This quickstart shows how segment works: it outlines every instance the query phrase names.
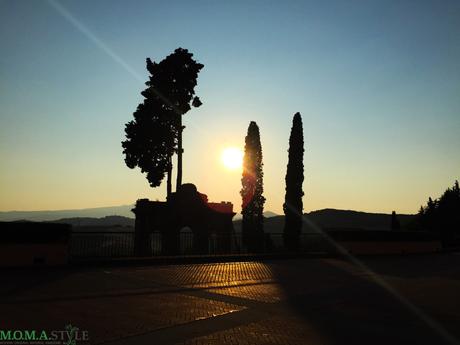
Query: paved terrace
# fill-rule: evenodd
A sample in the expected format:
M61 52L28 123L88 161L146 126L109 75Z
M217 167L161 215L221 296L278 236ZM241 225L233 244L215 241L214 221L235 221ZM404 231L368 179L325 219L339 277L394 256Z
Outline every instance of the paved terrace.
M124 344L341 344L442 344L455 343L460 336L460 255L452 253L435 255L375 258L365 260L365 265L372 268L375 275L360 266L338 259L301 259L166 266L102 268L57 270L7 270L1 273L0 329L62 329L69 323L89 332L91 344ZM388 284L390 291L380 285Z

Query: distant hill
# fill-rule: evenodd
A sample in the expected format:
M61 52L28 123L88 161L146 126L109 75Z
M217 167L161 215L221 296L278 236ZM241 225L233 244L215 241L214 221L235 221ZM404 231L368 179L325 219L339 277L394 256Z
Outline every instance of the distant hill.
M279 215L275 213L270 211L267 211L263 213L263 214L265 218L269 218L278 216Z
M263 214L265 218L269 218L278 216L279 215L275 213L270 211L267 211L263 213ZM239 220L242 218L242 214L241 213L237 213L234 217L233 219L234 221Z
M0 212L0 221L12 221L16 220L35 221L48 221L71 224L75 228L87 228L81 231L116 231L112 228L134 227L134 215L130 210L134 207L130 205L123 206L78 210L56 211L12 212ZM305 214L306 222L303 226L302 232L308 232L315 231L315 227L319 227L323 229L339 229L356 228L368 230L390 230L391 222L391 214L371 213L347 210L324 209L315 211ZM265 218L264 229L266 233L282 233L284 224L284 215L277 215L272 212L268 211L264 213ZM415 215L397 215L402 227L410 223L414 219ZM236 232L241 232L241 213L239 218L235 215L234 222L234 227ZM119 229L119 231L131 231L127 229ZM108 215L107 212L115 212ZM68 214L70 216L60 216Z
M358 228L370 230L391 230L391 214L371 213L350 210L322 209L324 210L313 211L307 214L306 213L307 218L317 225L322 228ZM403 228L414 219L415 215L406 215L402 214L397 216Z
M315 228L318 227L322 229L338 229L357 228L367 230L391 230L391 214L370 213L347 210L323 209L324 210L313 211L304 215L307 222L303 224L302 233L316 231ZM265 219L264 226L265 233L282 233L284 225L284 215L282 216L277 216ZM397 215L402 227L408 224L414 219L415 215ZM234 221L235 232L241 232L241 219Z
M82 209L66 210L36 211L14 211L0 212L0 221L14 221L18 220L41 221L53 221L58 219L71 218L98 218L110 216L121 216L130 218L134 218L134 214L130 211L135 205L122 205L120 206L106 207Z
M119 206L82 209L60 210L40 211L14 211L0 212L0 221L52 221L64 219L72 223L77 220L73 218L79 218L81 222L85 222L84 218L100 218L114 216L120 216L128 218L134 218L134 213L130 210L134 209L134 205L123 205ZM269 217L277 216L277 214L268 210L267 212L264 212L264 216L268 218ZM241 214L239 213L233 218L236 220L241 218ZM87 219L86 221L90 222L92 227L96 221ZM110 219L101 222L106 222L111 223ZM114 224L108 224L109 227Z
M112 227L116 226L123 227L134 227L134 222L135 222L134 218L130 218L121 216L107 216L100 218L83 217L69 218L64 218L52 221L50 222L57 223L63 223L70 224L74 227Z

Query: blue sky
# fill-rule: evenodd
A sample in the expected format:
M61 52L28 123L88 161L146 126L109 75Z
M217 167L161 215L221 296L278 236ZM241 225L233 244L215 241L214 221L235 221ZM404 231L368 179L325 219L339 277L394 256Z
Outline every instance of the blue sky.
M28 210L78 208L128 204L141 197L163 199L165 186L152 190L141 173L124 166L120 143L124 136L124 124L131 119L147 77L145 57L160 60L178 47L188 48L205 67L200 74L196 91L204 104L185 116L184 182L193 182L214 201L231 200L238 211L241 171L227 171L220 162L220 152L227 146L243 147L248 122L255 120L260 127L264 159L266 209L282 213L288 138L293 114L298 111L302 113L306 145L305 162L305 211L328 207L402 213L415 212L430 195L435 197L459 178L460 118L460 2L456 1L171 1L4 1L0 3L0 156L0 210ZM60 6L77 22L80 29L58 10Z

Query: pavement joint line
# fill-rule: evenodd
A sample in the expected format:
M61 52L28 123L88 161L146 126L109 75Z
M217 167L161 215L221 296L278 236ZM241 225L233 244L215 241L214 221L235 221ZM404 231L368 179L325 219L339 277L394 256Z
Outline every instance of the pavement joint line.
M208 335L266 319L272 317L266 311L249 308L240 310L227 312L216 316L195 320L188 322L170 326L159 328L155 330L136 335L132 335L109 341L97 343L107 345L149 345L153 344L172 345L188 340Z
M244 283L228 286L229 285L224 286L216 285L218 286L195 287L164 284L158 284L158 288L149 288L117 292L113 293L111 292L100 294L73 295L58 297L51 297L27 299L20 299L0 300L0 305L5 304L14 304L35 303L74 300L118 297L156 294L166 294L175 293L186 294L190 291L196 291L214 289L219 289L234 288L248 286L253 286L267 284L274 284L277 282L273 281L271 282L258 282ZM161 289L161 287L168 287L168 290Z
M227 295L225 294L221 294L205 290L191 290L185 294L195 297L203 298L209 300L223 302L236 305L247 307L259 307L263 305L274 304L272 303L262 301L258 301L253 299L236 296Z

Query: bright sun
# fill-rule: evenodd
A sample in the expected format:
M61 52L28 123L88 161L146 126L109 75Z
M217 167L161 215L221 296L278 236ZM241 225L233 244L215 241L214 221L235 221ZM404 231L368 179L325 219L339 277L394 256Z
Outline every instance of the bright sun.
M228 169L232 169L232 170L241 168L242 166L243 156L243 152L238 148L234 147L230 147L223 150L221 157L223 163Z

